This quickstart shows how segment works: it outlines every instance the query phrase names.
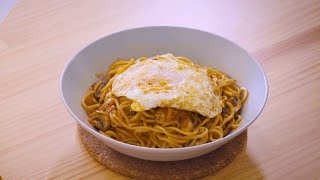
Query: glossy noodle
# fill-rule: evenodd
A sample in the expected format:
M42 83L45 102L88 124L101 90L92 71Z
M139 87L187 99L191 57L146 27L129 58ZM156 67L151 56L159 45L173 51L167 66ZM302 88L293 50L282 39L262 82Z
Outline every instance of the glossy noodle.
M110 65L108 72L105 74L96 74L99 80L91 86L82 99L81 105L89 117L88 122L102 134L106 136L122 142L139 146L154 148L178 148L198 145L214 141L222 138L227 135L235 129L237 129L242 119L240 113L241 107L248 97L248 92L246 88L237 86L235 80L230 78L227 74L212 68L204 67L211 82L215 86L214 93L221 98L222 104L222 110L219 114L212 118L205 117L195 112L170 108L158 107L138 112L131 109L133 101L124 96L118 97L112 93L112 85L116 75L122 73L138 61L148 59L143 57L137 60L132 59L130 60L119 59ZM176 57L178 61L188 64L192 64L192 61L184 57ZM163 56L154 56L153 60L164 58Z

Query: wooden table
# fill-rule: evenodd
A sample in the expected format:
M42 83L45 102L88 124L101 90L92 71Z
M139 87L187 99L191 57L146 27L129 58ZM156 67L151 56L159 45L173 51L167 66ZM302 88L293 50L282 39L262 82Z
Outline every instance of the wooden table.
M254 54L262 65L268 77L270 88L269 99L263 112L256 122L249 128L248 146L231 164L214 175L204 178L233 179L320 179L320 7L320 1L313 0L261 1L250 0L230 1L139 1L107 1L103 0L85 1L55 0L48 1L34 0L22 0L17 3L4 22L0 26L0 101L1 105L0 136L0 175L5 179L79 179L110 179L114 178L125 179L127 178L104 168L91 158L84 148L80 141L76 127L76 123L64 107L59 92L59 80L63 67L76 52L89 43L101 37L117 31L129 28L153 25L169 25L190 27L200 29L221 35L241 45Z

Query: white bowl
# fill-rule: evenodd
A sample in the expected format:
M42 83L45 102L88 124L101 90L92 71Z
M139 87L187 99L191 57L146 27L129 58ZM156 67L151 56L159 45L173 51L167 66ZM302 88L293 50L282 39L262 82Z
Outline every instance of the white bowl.
M113 149L130 156L142 159L160 161L171 161L187 159L199 156L215 150L235 137L245 130L254 122L261 112L267 100L268 88L266 76L261 67L244 49L224 38L207 32L193 29L177 27L164 27L146 27L126 30L109 35L98 40L90 44L77 53L66 66L61 77L61 93L64 104L79 125ZM227 73L233 78L237 80L239 85L246 87L249 91L249 97L242 109L242 114L243 119L238 129L225 137L217 141L192 147L178 148L171 149L138 147L117 141L100 134L87 122L88 118L81 106L81 99L92 83L96 81L95 73L106 72L110 64L117 58L138 58L143 56L149 57L166 53L171 53L177 56L184 56L190 58L194 63L207 66L212 67Z

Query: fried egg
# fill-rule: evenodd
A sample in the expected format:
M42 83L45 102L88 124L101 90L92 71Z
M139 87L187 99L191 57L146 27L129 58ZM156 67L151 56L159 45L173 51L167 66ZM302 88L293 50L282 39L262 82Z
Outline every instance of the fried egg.
M115 76L112 86L112 93L119 97L124 96L133 101L131 109L138 112L158 107L172 108L194 112L198 113L206 117L213 118L222 111L222 102L220 97L214 93L214 84L208 77L206 69L194 64L185 62L178 59L171 54L164 54L155 60L150 58L138 60L122 73Z

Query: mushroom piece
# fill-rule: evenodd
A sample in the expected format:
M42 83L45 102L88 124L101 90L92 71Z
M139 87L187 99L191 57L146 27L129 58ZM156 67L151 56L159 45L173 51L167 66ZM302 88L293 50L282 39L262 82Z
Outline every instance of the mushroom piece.
M241 100L237 97L233 97L229 98L229 100L233 106L235 111L236 112L240 110L242 105Z
M105 131L109 129L110 127L111 122L110 121L109 117L105 115L101 114L99 114L95 120L94 124L96 128L101 129L99 130Z

